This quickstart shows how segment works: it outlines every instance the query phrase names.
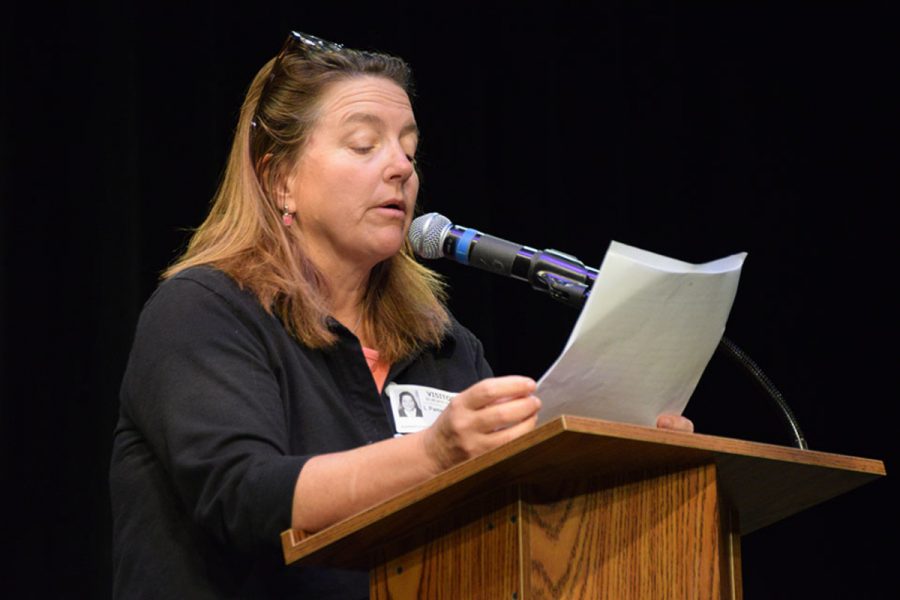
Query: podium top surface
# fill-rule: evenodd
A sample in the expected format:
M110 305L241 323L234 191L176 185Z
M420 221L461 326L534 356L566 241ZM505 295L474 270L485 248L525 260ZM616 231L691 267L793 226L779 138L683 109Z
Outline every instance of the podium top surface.
M356 556L378 546L385 538L426 525L450 509L482 492L515 484L532 485L577 478L625 475L659 469L675 469L711 463L716 464L720 488L738 515L741 535L746 534L851 490L886 474L882 461L695 433L690 433L563 415L511 442L450 469L387 500L310 536L289 529L281 534L285 562L342 566L342 550L351 549Z

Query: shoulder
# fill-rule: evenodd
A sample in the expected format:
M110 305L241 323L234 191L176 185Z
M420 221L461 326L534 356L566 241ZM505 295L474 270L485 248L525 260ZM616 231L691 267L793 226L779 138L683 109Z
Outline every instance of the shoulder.
M483 345L479 338L469 329L458 321L451 313L449 313L450 321L444 340L442 347L457 355L473 361L477 364L485 364L484 351Z
M144 379L164 376L185 381L197 378L197 372L209 373L220 370L227 364L232 371L247 374L251 369L270 370L280 354L279 350L292 342L277 318L263 309L252 292L243 289L225 273L209 267L199 267L186 270L162 282L145 304L136 323L126 373L126 382L134 389Z
M241 324L255 327L271 319L250 290L244 289L226 273L213 267L199 266L186 269L161 282L145 304L139 318L138 329L163 329L176 335L180 333L194 335L203 330L213 330L223 327L233 330Z
M172 309L198 307L221 303L229 305L236 309L251 310L262 308L250 290L244 289L225 272L210 266L197 266L188 268L161 282L145 305L145 309Z
M161 282L151 298L151 302L159 296L167 297L174 296L188 296L214 294L226 300L242 300L253 296L246 290L242 289L240 285L226 273L212 266L197 266L188 268Z
M446 390L460 391L482 379L492 376L492 371L486 360L482 344L476 335L451 315L449 323L441 343L436 346L430 346L404 362L397 365L398 383L405 383L428 386Z
M461 343L470 346L481 346L481 343L475 334L457 320L453 314L448 311L449 319L449 325L445 334L445 340L455 343Z

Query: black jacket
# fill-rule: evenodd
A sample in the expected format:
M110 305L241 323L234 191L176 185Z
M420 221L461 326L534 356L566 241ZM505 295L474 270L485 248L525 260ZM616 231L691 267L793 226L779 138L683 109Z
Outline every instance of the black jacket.
M110 474L114 553L114 598L365 598L369 592L367 573L283 566L279 534L289 527L294 486L302 465L313 455L350 449L393 436L394 425L387 396L378 392L356 336L334 321L338 342L326 350L310 350L291 337L277 318L266 313L251 292L241 289L226 274L208 267L195 267L161 284L146 304L140 317L121 390L119 421L115 431ZM478 340L455 320L444 342L392 367L386 381L460 391L491 373Z

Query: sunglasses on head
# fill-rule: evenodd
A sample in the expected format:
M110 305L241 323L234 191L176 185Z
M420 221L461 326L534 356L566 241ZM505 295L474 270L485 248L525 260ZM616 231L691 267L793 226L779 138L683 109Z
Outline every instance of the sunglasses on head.
M307 56L311 53L320 52L340 52L345 47L341 44L328 41L313 35L291 30L273 63L269 77L260 94L258 106L263 104L269 93L271 84L283 61L284 57L290 54L296 54L300 56ZM258 122L256 116L250 123L255 128Z

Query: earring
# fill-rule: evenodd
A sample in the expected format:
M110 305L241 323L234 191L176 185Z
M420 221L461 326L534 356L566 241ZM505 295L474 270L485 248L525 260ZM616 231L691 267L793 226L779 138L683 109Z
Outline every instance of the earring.
M288 227L292 225L294 216L292 212L288 210L287 203L286 205L286 201L283 207L282 219L284 226Z

